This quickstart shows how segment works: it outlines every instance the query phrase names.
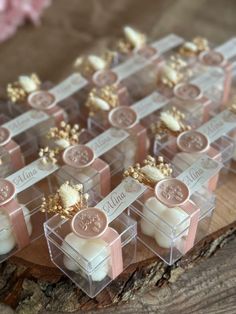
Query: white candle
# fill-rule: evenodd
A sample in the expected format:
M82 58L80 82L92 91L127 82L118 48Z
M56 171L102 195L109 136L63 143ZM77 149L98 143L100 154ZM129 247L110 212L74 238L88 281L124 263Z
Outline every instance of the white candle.
M81 257L85 258L90 264L91 268L95 267L101 263L101 264L96 270L91 273L91 277L93 281L100 281L104 279L108 274L109 266L107 258L109 254L107 244L104 240L100 239L94 239L88 240L82 239L77 236L73 233L69 233L65 238L62 244L62 250L69 255L64 255L63 260L65 267L70 270L75 272L79 272L83 275L84 271L82 267L86 268L87 264Z
M1 212L0 210L0 255L6 254L10 252L15 246L17 242L15 238L9 218L7 214L2 210ZM20 204L22 208L27 228L29 236L31 236L32 232L32 225L30 219L30 213L28 209L24 205Z
M143 207L143 216L146 217L141 219L140 224L142 232L146 235L154 238L159 246L165 248L170 248L172 244L172 235L171 230L180 223L182 224L176 228L176 234L182 232L187 229L182 236L186 235L188 232L189 222L188 218L183 224L182 222L189 216L180 208L169 208L164 205L158 201L155 197L150 197L145 203ZM174 244L176 247L177 243Z
M178 208L167 208L167 209L163 211L160 215L160 219L158 219L156 223L157 229L155 235L155 239L157 243L160 247L166 248L170 248L172 246L178 247L178 242L182 240L180 238L172 244L172 234L171 229L176 228L176 234L181 234L186 228L186 231L180 236L182 237L186 235L187 235L188 231L189 223L188 216L182 209ZM181 226L175 227L179 224ZM168 228L166 224L170 225L168 226ZM183 220L188 219L185 221Z
M145 203L143 209L143 214L145 218L142 218L140 222L141 229L144 234L148 236L155 236L156 226L156 222L158 218L157 214L158 216L164 209L165 211L166 206L159 202L156 197L150 197Z

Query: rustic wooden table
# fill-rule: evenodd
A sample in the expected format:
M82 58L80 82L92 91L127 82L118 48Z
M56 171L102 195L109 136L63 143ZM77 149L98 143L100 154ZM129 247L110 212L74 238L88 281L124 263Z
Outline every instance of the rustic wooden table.
M16 36L0 46L0 58L1 62L0 79L1 86L16 79L19 74L37 72L42 79L47 79L57 82L71 71L72 62L79 54L90 50L101 49L115 38L120 36L121 27L125 24L131 24L142 30L152 38L156 38L168 33L174 32L187 38L191 38L196 35L205 36L217 43L235 35L236 23L235 14L236 2L232 0L225 2L219 0L177 1L168 0L164 1L152 0L121 0L117 1L101 0L72 0L68 1L58 0L44 13L41 27L35 29L30 25L26 25L20 29ZM219 241L213 242L207 250L207 258L217 251L213 256L199 263L191 263L196 267L184 271L182 267L171 271L171 277L168 279L168 267L165 271L164 277L158 280L158 284L163 283L162 289L154 288L147 292L136 293L134 299L125 304L120 304L112 308L117 313L203 313L236 313L236 228L234 223L226 235ZM27 269L17 267L18 279L15 285L10 287L15 291L20 291L15 298L11 290L6 299L6 278L16 269L15 263L1 266L0 289L0 301L4 295L5 302L14 306L17 312L22 314L47 313L68 313L80 308L78 302L83 302L83 309L90 307L90 302L82 298L78 299L77 291L67 280L53 290L53 298L50 300L52 286L45 286L44 281L36 283L30 272L25 280ZM229 212L230 218L225 224L235 221L234 203L231 198ZM111 308L91 310L85 313L112 313ZM0 313L14 313L4 305L0 305ZM235 196L233 190L235 184L232 183L230 197ZM221 202L226 202L227 198L223 192ZM217 246L224 246L219 251ZM205 246L201 250L203 256ZM91 308L97 303L96 299ZM79 310L75 313L84 313Z

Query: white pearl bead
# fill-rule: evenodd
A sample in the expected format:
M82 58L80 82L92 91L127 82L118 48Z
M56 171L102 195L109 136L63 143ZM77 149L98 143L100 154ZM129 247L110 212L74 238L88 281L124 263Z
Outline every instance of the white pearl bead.
M107 244L104 240L100 239L96 239L90 240L82 239L77 236L73 233L69 233L65 238L62 244L62 250L71 257L64 255L63 261L66 268L72 271L77 272L81 272L82 275L85 276L85 274L82 267L87 268L89 262L91 268L93 268L101 263L102 263L96 270L91 273L91 277L93 281L101 281L107 276L109 267L108 263L107 258L109 254ZM82 256L86 261L79 257Z
M157 197L151 197L144 203L143 210L143 216L146 218L141 218L140 224L142 232L146 235L149 236L154 236L156 231L156 222L159 218L155 215L160 215L166 208L166 206L159 202L156 198Z
M190 221L186 218L188 218L188 214L183 211L182 209L178 208L168 208L162 212L158 221L157 219L156 225L158 230L156 231L155 235L155 239L158 245L164 248L169 248L173 245L176 246L176 243L172 244L172 234L171 230L176 226L179 224L181 225L176 228L176 234L181 234L181 237L187 234ZM187 229L182 235L181 233L186 229ZM187 219L185 222L183 220Z

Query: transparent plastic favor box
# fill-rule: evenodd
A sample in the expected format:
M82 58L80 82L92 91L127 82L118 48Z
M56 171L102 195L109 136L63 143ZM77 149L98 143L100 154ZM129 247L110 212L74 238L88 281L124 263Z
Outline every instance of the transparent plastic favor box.
M78 102L74 96L67 97L67 98L55 104L56 105L49 109L47 109L48 105L45 103L50 102L50 98L46 98L47 94L45 94L45 98L43 106L45 108L44 112L51 116L50 120L54 120L54 124L58 125L62 121L73 123L77 123L79 118ZM28 100L30 96L30 93L27 100L16 104L8 101L9 110L12 117L16 117L31 109L33 109L31 105ZM55 86L50 82L44 82L41 87L41 90L46 92ZM52 121L50 123L52 126ZM40 105L41 108L41 102Z
M235 144L233 140L228 136L223 136L210 145L208 149L201 153L190 153L181 151L177 145L177 138L169 136L165 141L156 139L154 143L154 155L161 155L165 158L170 161L173 166L177 168L180 172L186 170L190 166L202 155L207 155L211 158L216 160L222 162L224 166L221 171L209 180L208 188L213 192L218 186L218 184L222 184L226 180L226 176L225 176L228 172L228 168L230 168L231 162L235 148Z
M8 132L7 123L11 120L6 115L0 114L0 131L1 135L0 144L0 157L1 161L0 168L0 177L4 178L14 172L21 168L27 163L33 160L37 156L37 152L39 145L37 138L33 135L36 135L29 130L12 137L9 131Z
M117 180L115 178L120 175L120 174L123 169L124 159L124 155L118 148L114 148L100 156L95 158L93 162L86 166L82 168L77 168L68 164L63 161L59 169L48 177L49 190L52 192L56 190L63 182L68 181L72 184L83 184L84 191L94 190L100 195L106 196L110 191L112 182ZM86 146L86 143L93 139L93 135L89 130L83 129L80 135L80 144Z
M114 259L111 258L112 245L116 243L114 241L119 241L121 245L123 270L127 268L135 259L136 253L136 222L124 213L123 213L108 225L116 232L118 237L113 241L108 244L106 241L100 238L92 240L86 240L79 238L71 232L71 219L63 219L57 214L44 223L45 234L47 241L52 262L81 289L90 297L94 297L116 278L112 272Z
M189 210L188 213L181 208L180 207L172 208L167 207L158 201L154 195L153 190L149 189L143 193L140 198L133 203L129 208L129 213L131 217L137 221L138 229L138 240L141 242L156 255L162 259L166 263L170 265L174 263L184 255L200 240L207 235L215 205L215 199L212 193L202 189L201 193L194 193L188 202L187 206ZM198 215L196 217L196 210L199 209Z
M42 200L43 194L35 187L31 187L16 195L13 205L9 207L7 205L9 204L0 205L0 263L7 259L21 250L43 235L43 224L45 221L45 214L40 211L40 207ZM19 208L21 208L23 215L19 212Z

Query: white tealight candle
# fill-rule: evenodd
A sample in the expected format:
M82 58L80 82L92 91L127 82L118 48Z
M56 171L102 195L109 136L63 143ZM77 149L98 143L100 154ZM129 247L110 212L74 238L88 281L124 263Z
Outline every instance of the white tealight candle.
M10 252L15 246L16 245L16 241L8 215L2 211L0 211L0 255L6 254ZM29 210L25 206L21 204L20 206L22 207L23 212L27 228L29 236L31 236L32 232L32 225L30 219L30 214Z
M12 250L15 246L15 239L10 226L10 222L8 216L1 211L0 214L0 255L6 254Z
M65 238L62 244L62 250L70 256L64 255L63 260L65 267L70 270L75 272L79 270L80 268L79 263L76 262L78 258L78 253L80 253L81 248L86 242L86 240L78 237L73 233L69 233Z
M91 273L91 277L93 281L100 281L104 279L107 276L109 268L107 257L108 257L109 253L108 254L107 244L104 240L100 239L93 239L95 240L90 240L82 247L81 252L82 256L87 259L90 263L91 267L93 268L99 265L99 266L96 270Z
M178 208L166 208L160 215L160 219L156 221L157 230L155 234L155 239L157 243L160 247L166 248L170 248L172 245L176 246L176 242L172 244L172 229L176 228L176 234L181 234L181 238L182 237L188 233L189 221L187 213L185 213L182 209ZM185 228L187 230L184 232ZM180 233L185 232L182 234ZM180 224L179 226L177 225Z
M142 232L146 235L149 236L155 236L156 228L156 222L158 219L158 215L160 215L166 208L167 207L160 202L159 202L156 197L150 197L144 204L142 213L145 218L141 218L140 224Z
M82 276L84 271L82 267L86 268L89 262L91 268L96 268L96 270L91 273L91 277L93 281L101 281L107 276L109 268L108 262L107 258L109 254L107 247L107 243L101 239L94 239L88 240L82 239L77 236L73 233L69 233L65 238L62 244L62 250L70 256L64 255L63 261L66 268L72 271L77 272L81 272ZM86 263L83 259L82 258L86 259Z

